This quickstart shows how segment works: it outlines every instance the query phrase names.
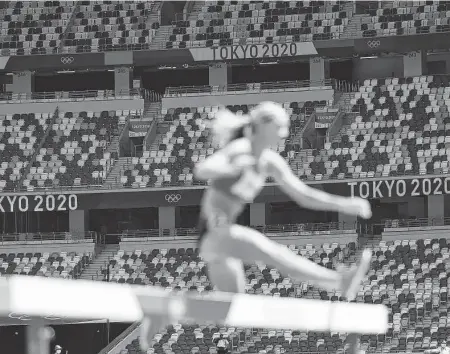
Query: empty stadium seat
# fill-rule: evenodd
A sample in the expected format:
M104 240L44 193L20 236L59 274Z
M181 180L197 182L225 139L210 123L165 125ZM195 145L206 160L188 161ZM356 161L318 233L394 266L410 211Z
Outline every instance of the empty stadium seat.
M125 186L137 188L151 186L186 185L199 184L203 182L194 180L193 171L195 163L203 160L217 149L218 145L209 138L210 131L207 127L208 122L215 114L219 110L218 106L192 108L188 107L182 107L162 112L164 116L164 121L168 128L168 132L157 138L158 150L144 151L141 157L134 157L124 168L120 183ZM316 107L325 106L330 103L323 101L313 102L289 102L283 104L292 118L291 133L300 130L305 118L305 113L310 112ZM288 159L294 157L294 151L298 151L298 144L293 144L282 141L277 148L278 152ZM237 105L235 106L227 106L228 109L239 114L246 114L252 105Z
M70 186L75 187L85 185L101 185L115 157L106 149L111 138L118 135L118 118L115 111L104 111L102 112L60 112L53 125L27 175L23 185L31 190L35 188L51 188L59 186Z
M79 276L84 268L87 266L92 259L93 255L89 253L78 254L74 252L51 252L39 253L18 253L0 254L0 276L18 274L22 275L39 276L62 278L75 278Z
M326 2L322 1L296 1L284 2L278 1L274 2L252 1L207 1L199 10L195 19L188 21L178 21L174 23L172 32L166 43L166 48L202 47L240 45L263 43L284 43L339 38L348 22L347 15L339 1Z
M449 18L450 20L450 6L446 1L394 1L390 5L382 3L382 8L369 10L369 17L361 18L361 24L358 30L358 36L369 37L384 36L407 35L432 33L445 32L450 31Z
M22 174L27 167L33 154L43 138L48 125L51 121L50 117L50 113L39 114L29 113L0 116L0 191L5 190L13 190L17 188L22 177Z
M449 255L449 242L445 239L427 239L418 241L401 240L390 242L382 241L373 248L372 266L356 298L356 302L379 304L385 304L389 310L389 329L386 334L361 336L361 350L386 353L402 351L422 352L450 338L448 323L450 316L448 300L450 268ZM147 353L181 353L186 352L215 353L214 339L221 335L228 337L241 353L274 353L283 348L286 353L311 352L335 352L342 353L349 346L344 333L301 331L278 331L220 327L202 324L169 326L153 338L153 346ZM132 252L119 251L111 262L113 282L163 286L168 290L207 292L213 288L207 277L205 263L198 257L198 249L167 249L139 250ZM322 291L312 287L306 282L294 281L279 274L277 270L262 264L245 266L247 282L246 291L254 294L285 297L302 297L327 301L338 301L343 299L338 291ZM316 247L312 245L297 246L293 245L288 246L294 253L302 255L327 268L332 268L335 262L353 263L357 256L356 244L341 245L334 243ZM122 354L139 352L138 339L128 345Z
M76 1L44 1L40 2L32 1L14 1L9 3L9 7L5 11L1 24L0 43L0 54L5 56L12 55L51 54L56 53L59 46L65 30L75 6Z
M81 52L90 52L118 50L138 50L149 49L149 45L156 30L159 26L159 23L150 21L149 17L154 2L150 1L136 2L122 2L82 1L78 11L75 15L74 22L67 35L64 41L64 51L72 53Z
M298 173L302 178L315 179L319 175L323 178L359 178L427 174L445 174L449 171L450 141L450 85L448 76L420 76L416 77L366 80L351 101L352 109L357 115L352 124L343 128L334 141L327 143L321 151L310 151L303 157L298 165Z

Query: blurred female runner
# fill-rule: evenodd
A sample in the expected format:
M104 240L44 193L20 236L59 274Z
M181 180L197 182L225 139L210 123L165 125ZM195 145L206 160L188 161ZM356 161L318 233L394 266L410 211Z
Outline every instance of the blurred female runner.
M334 211L368 219L372 215L369 201L359 198L349 198L332 195L307 186L294 175L284 158L269 148L277 145L280 139L288 137L290 120L286 111L278 104L271 102L264 102L255 107L247 116L237 116L228 111L219 112L213 126L213 135L220 139L224 147L197 165L194 172L198 179L211 181L210 186L205 192L203 199L200 220L200 254L208 264L209 278L219 291L230 292L244 292L246 281L243 263L254 263L258 261L276 268L280 273L299 280L305 280L327 290L341 290L348 300L353 300L370 265L371 251L365 251L362 256L360 265L357 269L335 271L325 268L306 258L296 255L284 245L278 244L254 229L236 224L236 220L248 203L252 203L259 194L268 176L274 178L284 192L302 207L315 210Z
M270 148L288 136L290 119L286 112L280 105L270 102L264 102L255 107L247 116L238 116L228 111L222 111L217 114L212 127L214 138L220 140L222 148L197 165L194 172L197 179L211 182L203 197L200 218L200 255L208 264L209 278L219 291L241 293L245 291L246 280L243 264L259 262L275 267L281 273L295 279L308 281L317 286L329 290L341 290L348 300L353 300L370 265L371 251L364 250L359 267L351 269L329 270L306 258L296 255L284 245L278 244L254 229L236 224L236 220L248 203L252 203L263 187L267 176L273 177L283 191L302 207L316 210L333 211L362 217L368 219L372 215L370 205L366 200L359 198L349 198L332 195L307 186L295 176L284 159ZM162 326L169 324L169 318L155 317L151 323L143 324L143 330L147 332L147 340L141 337L141 345L144 351L148 346L148 342Z

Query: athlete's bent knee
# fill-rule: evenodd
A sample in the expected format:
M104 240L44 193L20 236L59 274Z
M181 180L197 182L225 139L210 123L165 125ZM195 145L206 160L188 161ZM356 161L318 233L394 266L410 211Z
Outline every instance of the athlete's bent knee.
M209 275L212 282L217 288L220 291L237 293L241 293L245 292L245 274L243 269L243 265L241 261L237 259L229 257L224 257L226 258L217 259L214 261L209 263L208 267L209 269Z

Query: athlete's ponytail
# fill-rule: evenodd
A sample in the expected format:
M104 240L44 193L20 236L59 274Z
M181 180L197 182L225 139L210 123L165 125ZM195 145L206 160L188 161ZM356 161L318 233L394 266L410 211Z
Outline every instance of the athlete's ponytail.
M211 127L213 134L214 141L218 143L222 147L231 141L237 138L242 134L245 127L249 125L249 117L246 115L239 116L226 109L224 109L218 112L217 111L215 118L212 122Z

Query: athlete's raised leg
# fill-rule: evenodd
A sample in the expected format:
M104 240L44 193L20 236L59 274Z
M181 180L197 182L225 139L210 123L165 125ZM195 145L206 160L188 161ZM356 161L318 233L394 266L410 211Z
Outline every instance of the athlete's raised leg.
M240 259L229 257L221 257L207 263L209 278L211 280L212 284L216 286L218 291L237 293L244 293L245 291L246 280L243 263Z
M225 228L217 228L211 231L209 235L204 240L202 244L202 253L226 257L232 257L240 259L245 263L252 263L259 261L277 268L281 273L292 277L299 280L309 281L322 288L329 290L339 289L343 291L344 295L349 299L353 299L359 289L360 283L370 267L370 254L365 253L360 266L354 270L344 271L335 271L322 267L306 258L296 255L285 246L271 240L256 230L238 225L233 225Z
M140 326L140 335L139 340L140 348L143 352L149 349L156 334L160 333L163 329L171 324L170 320L168 315L152 315L151 318L144 318Z
M246 281L243 264L241 260L231 257L226 257L222 258L217 258L208 263L208 268L209 278L219 291L237 293L244 293ZM142 322L141 327L140 346L143 351L148 350L155 335L170 324L170 320L168 316L162 315L154 315L150 319L146 319ZM185 296L189 296L188 292Z

